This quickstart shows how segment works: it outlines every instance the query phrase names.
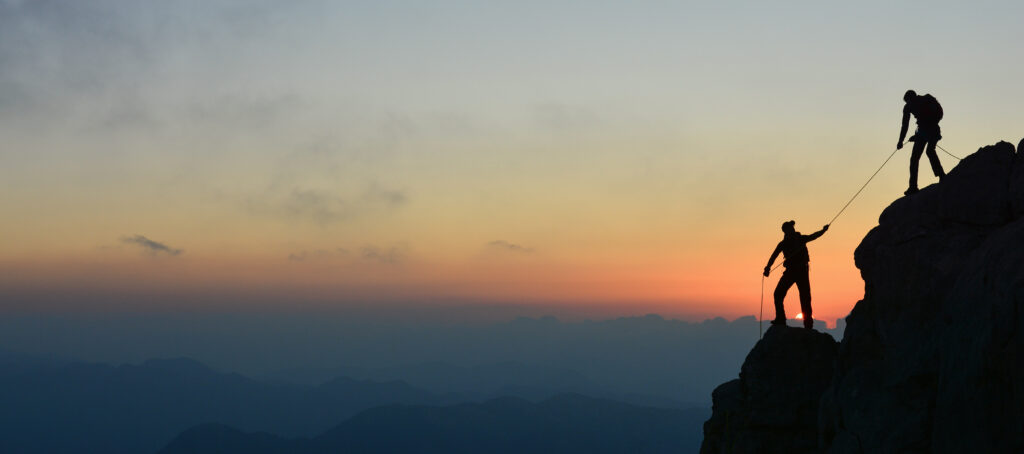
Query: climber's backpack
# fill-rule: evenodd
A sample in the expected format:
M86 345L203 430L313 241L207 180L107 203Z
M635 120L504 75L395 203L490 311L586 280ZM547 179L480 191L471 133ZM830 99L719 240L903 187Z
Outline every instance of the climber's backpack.
M920 97L915 114L919 122L936 123L942 119L943 115L943 110L936 98L929 94L926 94Z

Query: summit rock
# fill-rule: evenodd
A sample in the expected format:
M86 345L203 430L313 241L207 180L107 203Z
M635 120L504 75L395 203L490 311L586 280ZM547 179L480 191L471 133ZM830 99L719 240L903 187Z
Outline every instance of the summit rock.
M1007 141L987 146L964 158L939 184L934 184L913 195L899 198L882 211L878 225L868 232L853 254L865 284L864 298L855 304L846 321L846 329L826 379L820 370L801 370L791 363L758 359L758 350L773 347L773 357L793 358L806 356L807 348L803 343L769 340L771 330L749 355L739 378L715 389L713 417L705 424L704 453L781 452L870 453L1024 452L1024 159L1019 151L1023 140L1017 150ZM754 369L758 375L775 377L762 392L750 392ZM803 389L808 397L817 391L822 386L816 406L795 398L794 389ZM816 440L810 442L807 411L816 407Z
M816 452L818 412L820 397L831 381L838 345L831 336L817 331L778 325L770 328L748 355L741 369L740 378L721 385L713 391L713 416L704 426L705 439L701 449L701 454L738 453L789 453L794 454Z
M833 383L823 400L820 431L823 447L834 453L875 452L1024 452L1024 227L1024 160L1009 142L984 147L961 161L942 182L891 204L855 251L855 261L865 282L865 297L849 314Z

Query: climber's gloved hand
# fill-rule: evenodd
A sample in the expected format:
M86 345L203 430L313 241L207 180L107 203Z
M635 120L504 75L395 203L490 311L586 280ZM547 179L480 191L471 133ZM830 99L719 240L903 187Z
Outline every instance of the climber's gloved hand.
M771 271L771 270L770 266L766 266L764 269L763 274L766 277L768 277Z
M822 231L823 232L824 232L828 231L829 227L829 225L827 224L823 226Z
M897 150L902 149L904 145L904 143L902 140L898 142L897 146Z

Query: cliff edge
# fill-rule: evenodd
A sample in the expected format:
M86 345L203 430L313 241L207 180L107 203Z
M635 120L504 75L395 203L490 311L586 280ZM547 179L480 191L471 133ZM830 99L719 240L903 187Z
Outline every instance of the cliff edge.
M701 449L701 454L736 453L765 453L794 454L816 452L818 411L820 398L832 378L838 343L829 335L813 330L778 325L770 328L747 356L740 373L740 378L721 385L714 390L712 417L704 425L705 436Z
M828 386L820 395L816 427L816 446L802 452L856 453L959 452L1024 452L1024 185L1024 157L1008 142L984 147L962 160L942 181L908 197L900 197L882 212L877 226L867 233L853 256L865 283L865 294L846 319L846 331L838 349ZM727 426L712 423L725 414L724 394L716 389L714 414L705 426L704 452L773 452L721 442L743 439L743 431L714 431ZM810 377L800 376L770 384L774 390L810 381ZM802 415L805 404L783 406L780 410ZM758 367L748 359L742 368ZM776 435L763 434L762 442ZM780 367L767 362L760 367ZM737 449L713 449L731 445Z

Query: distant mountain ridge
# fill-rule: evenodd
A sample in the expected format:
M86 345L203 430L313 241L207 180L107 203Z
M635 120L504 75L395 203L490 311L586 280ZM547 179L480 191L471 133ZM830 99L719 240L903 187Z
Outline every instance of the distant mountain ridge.
M293 374L301 380L268 379L223 372L199 362L181 358L160 359L116 366L0 352L0 398L11 405L1 406L0 452L104 453L152 453L185 428L204 423L225 424L245 432L262 431L282 437L314 436L365 409L397 403L442 406L512 395L536 402L560 393L574 393L637 405L681 409L707 406L701 400L691 403L685 399L735 368L735 351L757 333L757 320L750 316L731 321L719 318L693 323L651 315L602 321L561 322L551 317L527 318L491 325L459 326L441 331L431 326L386 333L400 336L393 342L380 342L380 332L331 345L332 361L375 357L365 364L393 364L389 366L331 369ZM396 362L413 352L423 352L420 363ZM350 335L351 329L331 330L327 340ZM11 332L0 331L6 349L11 349ZM266 346L246 343L245 356ZM274 334L264 319L259 332ZM159 333L178 332L179 328L159 327ZM392 348L399 353L395 358L373 356L392 352ZM205 344L201 337L192 336L190 345ZM319 356L318 350L309 350L303 356ZM147 338L141 352L155 344ZM23 331L37 325L30 323L16 328ZM458 364L436 358L458 358ZM314 325L314 331L334 326ZM218 320L218 328L231 320ZM110 331L95 335L111 337ZM358 352L354 358L343 351Z
M208 422L285 437L307 437L320 434L362 411L392 404L443 406L511 396L537 401L563 392L593 392L606 397L614 394L586 384L586 378L574 373L554 372L574 379L552 381L551 386L545 385L546 369L534 369L511 363L480 367L489 373L506 373L528 385L505 385L480 393L435 393L399 380L371 380L338 377L315 386L259 381L234 373L223 373L189 358L164 358L147 360L139 364L109 365L37 358L27 355L5 353L0 359L0 452L7 454L45 452L50 453L101 452L115 454L152 453L187 428ZM622 396L637 404L679 408L685 405L655 396ZM431 366L441 380L449 372L477 369L435 364Z
M543 400L556 394L573 393L648 406L684 408L701 407L699 403L683 402L660 395L616 391L600 386L581 373L569 369L531 365L510 361L470 366L461 366L439 361L428 362L373 369L343 367L313 371L286 371L270 376L282 380L299 376L315 377L336 376L359 377L376 382L388 382L400 379L454 401L482 401L504 396L512 396L535 400ZM317 380L308 378L300 381L312 382Z
M100 364L49 362L24 358L0 364L0 453L152 453L182 430L199 423L212 422L230 424L250 430L264 430L292 436L311 435L322 431L367 408L394 403L425 404L448 404L456 402L398 381L378 382L340 378L316 387L259 382L237 374L217 372L199 362L184 358L150 360L141 364L113 366Z
M709 391L732 376L759 331L756 317L686 321L651 315L600 320L564 321L551 317L521 318L504 322L398 322L382 324L340 314L239 314L136 315L115 313L71 318L54 316L15 316L0 318L0 348L44 355L52 354L110 363L138 362L147 358L184 356L197 359L217 369L241 372L251 378L314 386L339 376L378 381L401 380L436 394L467 393L486 398L498 387L508 385L525 388L560 383L558 391L594 395L586 386L611 392L604 397L648 395L685 404L709 405ZM510 372L503 371L504 365L519 365ZM841 327L833 336L841 337Z
M400 405L379 407L365 411L321 435L306 439L288 439L265 433L247 433L222 425L203 425L186 430L167 445L159 454L203 454L240 452L260 454L382 453L395 452L438 453L489 453L498 454L551 452L624 453L676 453L697 450L700 438L699 422L707 416L707 410L688 410L642 407L566 393L535 404L523 399L506 397L483 402L440 407Z

